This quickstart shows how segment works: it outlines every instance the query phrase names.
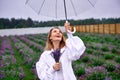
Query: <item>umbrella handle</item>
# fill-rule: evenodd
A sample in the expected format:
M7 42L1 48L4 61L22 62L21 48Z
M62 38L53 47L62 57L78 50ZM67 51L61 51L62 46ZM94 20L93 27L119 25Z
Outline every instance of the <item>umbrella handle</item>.
M76 32L76 28L75 27L72 29L75 29L71 32L70 30L66 30L68 31L68 33L74 34Z
M76 32L76 28L74 26L73 30L74 29L73 31L67 30L68 33L74 34ZM66 22L67 23L68 23L67 19Z

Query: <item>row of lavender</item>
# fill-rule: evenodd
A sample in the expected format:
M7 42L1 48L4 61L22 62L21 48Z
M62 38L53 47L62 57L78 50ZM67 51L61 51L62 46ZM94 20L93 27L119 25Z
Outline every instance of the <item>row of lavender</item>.
M102 34L96 34L82 33L78 33L74 35L76 35L80 37L84 42L87 48L85 52L86 54L78 60L73 63L73 64L74 71L79 80L119 80L120 78L120 39L120 35ZM4 37L0 37L0 75L0 79L12 79L16 80L21 79L29 80L34 79L38 80L35 68L35 64L37 60L38 61L40 54L44 49L45 43L47 36L46 34L35 34L33 35L15 36ZM15 77L12 77L13 76Z
M17 77L20 77L23 73L24 75L23 68L22 67L17 65L15 55L14 57L15 53L13 49L11 44L11 40L7 37L2 37L1 39L0 37L1 41L1 44L0 49L1 47L0 52L0 69L1 67L0 74L0 78L4 79L2 78L8 78L9 80L9 78L13 79L13 78L17 79Z
M43 47L45 44L44 39L45 41L45 36L41 35L25 35L23 36L13 36L5 37L7 36L1 37L0 38L0 69L1 67L0 74L0 79L12 79L16 80L24 78L25 79L37 79L37 76L35 68L35 64L39 57L41 52L43 51ZM32 77L27 77L27 76L31 76Z

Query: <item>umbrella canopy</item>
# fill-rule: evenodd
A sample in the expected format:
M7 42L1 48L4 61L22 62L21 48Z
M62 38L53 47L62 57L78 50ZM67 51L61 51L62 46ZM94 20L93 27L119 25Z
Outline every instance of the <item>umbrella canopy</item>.
M27 0L26 3L27 4L39 15L47 16L50 17L64 19L66 18L67 21L67 18L71 18L73 16L80 15L78 14L82 13L91 8L94 7L97 1L98 0Z

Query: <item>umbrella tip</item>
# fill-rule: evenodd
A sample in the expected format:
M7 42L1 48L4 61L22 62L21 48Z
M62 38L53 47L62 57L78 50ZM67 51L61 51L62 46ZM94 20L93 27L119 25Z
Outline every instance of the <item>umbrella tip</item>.
M66 20L66 23L68 23L68 20Z

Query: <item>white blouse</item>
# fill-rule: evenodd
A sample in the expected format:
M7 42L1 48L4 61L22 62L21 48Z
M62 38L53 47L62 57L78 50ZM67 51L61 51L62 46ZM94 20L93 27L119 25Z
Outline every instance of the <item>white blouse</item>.
M73 36L73 35L69 33L70 34L66 34L68 35L68 39L66 41L66 46L61 49L61 52L62 54L60 58L61 67L60 71L56 71L53 69L53 65L56 63L52 55L50 54L52 53L53 49L49 51L44 51L41 55L41 56L39 60L36 64L36 68L38 76L40 80L77 80L74 74L72 67L72 61L75 60L79 59L80 57L84 52L86 48L84 45L83 41L78 37L77 36Z

